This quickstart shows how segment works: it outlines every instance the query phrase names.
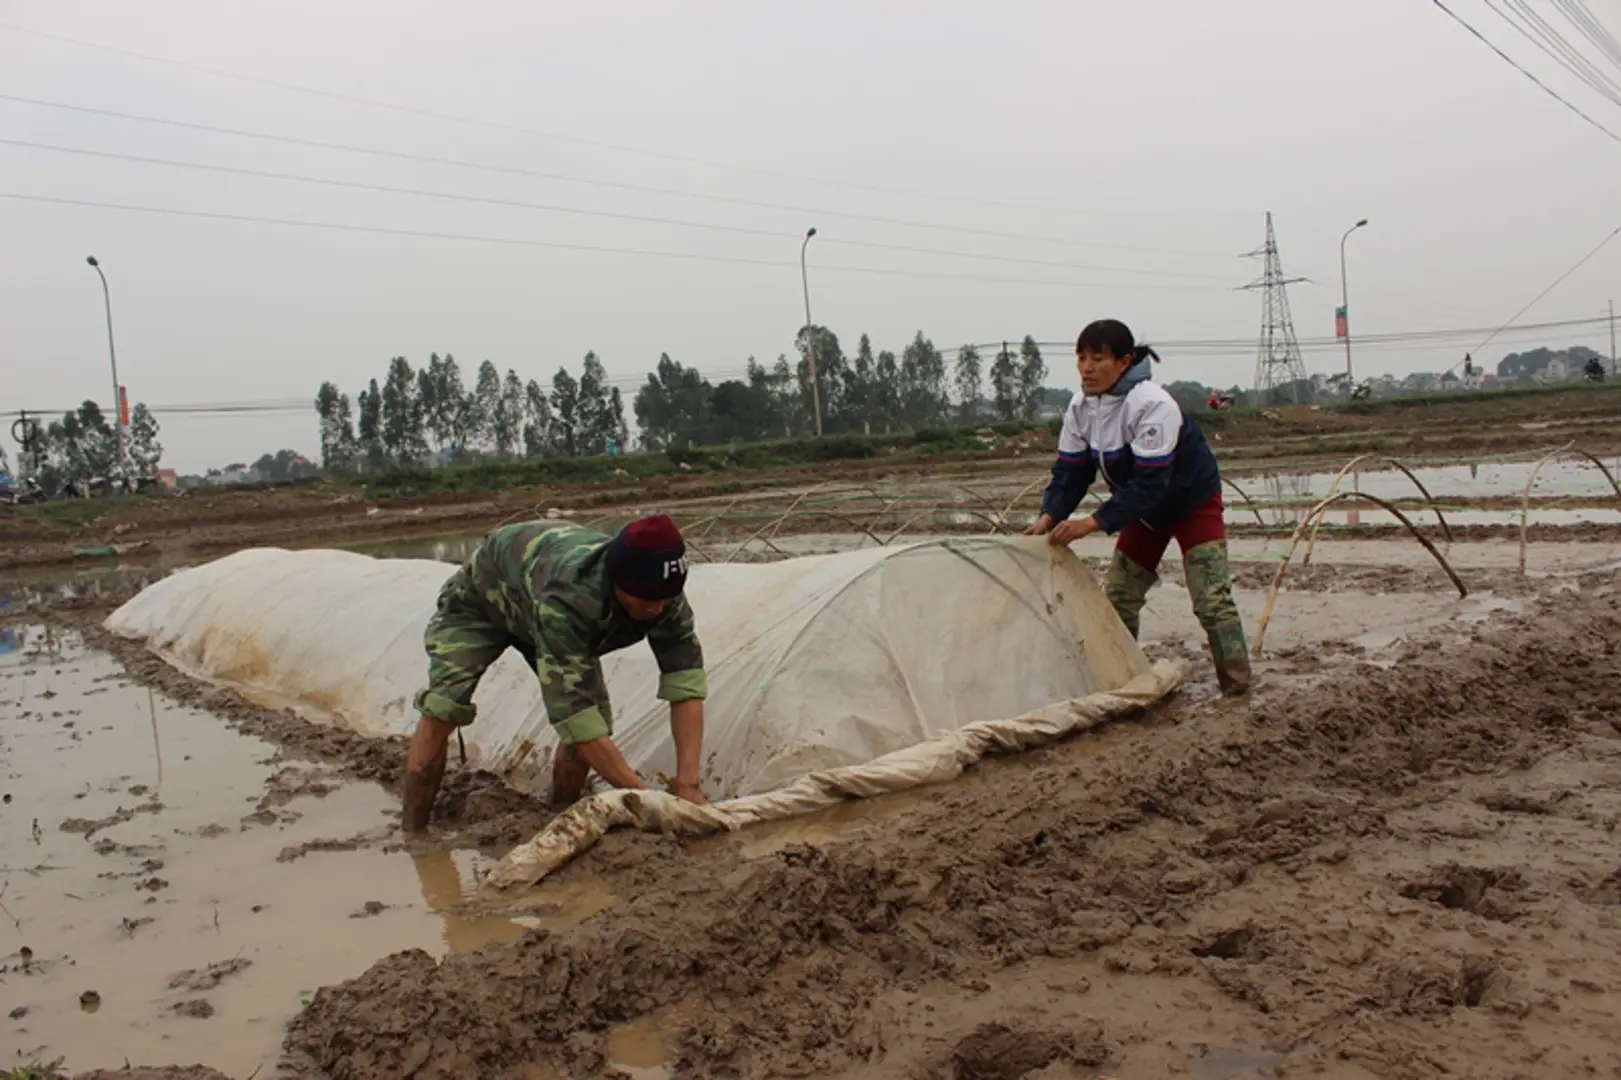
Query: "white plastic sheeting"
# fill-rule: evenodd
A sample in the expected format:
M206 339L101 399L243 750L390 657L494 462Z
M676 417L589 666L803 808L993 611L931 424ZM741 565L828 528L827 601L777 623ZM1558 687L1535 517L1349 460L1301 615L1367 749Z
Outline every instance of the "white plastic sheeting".
M847 797L946 778L991 748L1022 746L1156 700L1184 677L1180 668L1151 666L1115 616L1092 574L1073 554L1036 538L956 538L759 564L695 565L688 584L709 673L702 780L712 801L781 793L734 809L675 806L659 794L610 793L587 800L552 828L572 854L614 822L697 831L801 812ZM343 551L252 549L171 576L147 588L107 618L110 631L141 640L183 672L235 687L251 697L373 735L408 734L417 723L410 701L427 673L421 635L451 565L431 560L377 559ZM555 744L533 674L511 650L486 675L477 692L478 719L464 731L470 761L537 795L547 793ZM667 706L655 698L659 675L650 649L641 644L603 658L615 716L615 738L632 766L649 778L675 772ZM509 878L560 865L555 855L539 861L512 855L502 872Z

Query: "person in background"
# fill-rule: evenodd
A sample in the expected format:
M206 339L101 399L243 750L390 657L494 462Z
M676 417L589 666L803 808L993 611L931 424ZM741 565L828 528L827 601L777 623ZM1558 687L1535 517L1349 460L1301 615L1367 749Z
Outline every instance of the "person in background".
M1158 353L1136 342L1130 329L1115 319L1088 324L1076 342L1077 363L1082 386L1064 413L1057 458L1038 519L1027 532L1063 546L1097 531L1118 536L1104 592L1133 637L1138 637L1141 611L1168 543L1174 536L1182 552L1186 580L1195 613L1207 636L1222 693L1236 696L1248 690L1251 675L1242 623L1233 598L1224 529L1221 480L1216 460L1196 423L1162 387L1148 380ZM1072 514L1101 471L1111 495L1092 515L1071 521Z
M407 833L425 830L444 774L450 733L475 719L473 696L481 676L509 646L517 650L537 673L545 709L559 741L553 772L553 805L565 805L579 798L591 770L617 788L646 788L646 783L628 763L612 739L612 712L599 658L647 639L661 671L658 698L668 702L678 768L671 792L694 803L707 803L698 778L707 680L693 613L684 595L688 566L683 537L669 516L658 515L628 523L614 538L581 526L540 521L498 527L444 584L424 635L429 660L427 685L414 699L420 718L408 752L404 779L403 824Z

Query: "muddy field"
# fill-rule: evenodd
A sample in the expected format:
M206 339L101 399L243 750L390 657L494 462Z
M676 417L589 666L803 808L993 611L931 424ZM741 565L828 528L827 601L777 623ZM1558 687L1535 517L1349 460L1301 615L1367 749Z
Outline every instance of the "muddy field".
M190 1080L673 1077L1157 1078L1621 1076L1621 523L1621 504L1590 462L1551 465L1536 482L1522 576L1517 505L1532 465L1523 458L1417 471L1454 532L1447 544L1431 505L1393 471L1347 473L1340 486L1400 500L1469 589L1461 599L1437 564L1376 507L1335 509L1308 565L1287 572L1248 701L1219 700L1173 554L1143 616L1146 651L1194 661L1194 679L1161 708L1041 751L982 763L958 781L701 841L617 832L554 878L496 910L470 898L483 871L549 815L488 777L452 767L431 836L407 845L396 824L401 745L327 729L187 679L98 626L119 599L199 552L119 560L98 574L66 568L6 586L0 684L0 1069L62 1060L63 1073ZM711 558L776 558L872 543L926 511L913 532L986 528L1035 468L1003 462L857 485L845 476L757 492L693 495L686 520ZM1290 530L1331 485L1343 460L1295 473L1234 477L1258 509L1230 500L1237 583L1251 640ZM391 535L374 553L459 559L471 532L459 521L429 540ZM1109 545L1095 536L1076 547L1101 568ZM181 1069L123 1072L127 1061Z
M348 483L242 490L204 489L179 497L102 500L0 510L0 577L123 561L162 567L215 557L244 546L270 544L284 547L383 545L482 531L503 522L566 512L577 520L621 521L656 506L691 524L725 514L721 535L745 528L751 502L780 494L788 504L809 489L831 485L876 493L874 505L838 507L845 521L821 521L800 513L776 530L782 533L860 525L885 535L896 529L977 529L981 519L951 521L953 504L974 493L960 509L977 515L1034 516L1040 492L1024 489L1047 469L1056 440L1044 426L1013 438L985 433L982 452L925 453L888 448L873 457L770 468L729 468L587 484L512 487L389 498L370 497L363 487ZM1621 449L1621 388L1582 389L1480 396L1471 400L1380 402L1357 412L1301 405L1222 415L1208 434L1225 472L1247 493L1228 492L1236 508L1246 497L1264 503L1298 498L1301 478L1333 473L1353 458L1371 454L1369 469L1391 455L1416 466L1529 461L1566 445L1612 462ZM1464 498L1462 509L1517 507L1518 490L1495 484L1485 496ZM1247 511L1231 515L1235 529L1266 531ZM1478 537L1504 535L1505 525L1465 523ZM919 521L919 509L943 510Z

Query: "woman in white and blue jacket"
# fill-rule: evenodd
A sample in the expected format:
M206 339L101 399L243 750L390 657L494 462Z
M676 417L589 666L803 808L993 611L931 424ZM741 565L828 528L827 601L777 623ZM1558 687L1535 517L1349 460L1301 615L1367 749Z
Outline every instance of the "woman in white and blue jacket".
M1158 355L1148 346L1137 344L1130 329L1116 320L1102 320L1086 326L1076 342L1077 363L1082 386L1065 411L1053 477L1045 493L1041 516L1028 532L1048 535L1051 543L1064 546L1097 530L1118 537L1104 592L1134 638L1139 632L1140 613L1170 539L1176 539L1183 555L1184 570L1195 613L1206 632L1222 692L1236 696L1249 688L1250 671L1243 628L1232 594L1218 464L1200 429L1165 389L1148 380ZM1071 515L1100 473L1112 494L1091 516L1071 521Z

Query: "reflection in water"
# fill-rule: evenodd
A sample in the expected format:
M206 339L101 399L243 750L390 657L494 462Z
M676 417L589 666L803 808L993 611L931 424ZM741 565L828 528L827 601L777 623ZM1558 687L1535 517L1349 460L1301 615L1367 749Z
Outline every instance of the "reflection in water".
M426 559L458 564L465 562L484 539L485 533L461 534L443 537L409 539L356 545L350 549L375 558Z
M501 916L465 916L453 913L465 898L463 877L450 848L411 854L421 885L422 895L429 908L439 916L444 925L444 942L452 953L466 953L476 951L488 945L516 940L529 928L516 920Z
M1312 476L1308 474L1267 474L1263 479L1266 497L1263 501L1268 504L1266 509L1272 525L1280 526L1297 524L1304 516L1310 506L1302 505L1312 494Z
M473 952L488 945L513 941L532 928L558 929L573 926L617 905L617 897L600 878L583 874L565 882L548 881L520 895L501 897L502 910L480 913L469 901L477 891L473 865L478 856L473 852L443 848L411 854L425 902L444 924L444 940L451 953Z

